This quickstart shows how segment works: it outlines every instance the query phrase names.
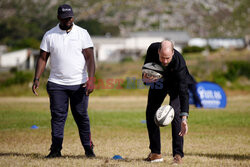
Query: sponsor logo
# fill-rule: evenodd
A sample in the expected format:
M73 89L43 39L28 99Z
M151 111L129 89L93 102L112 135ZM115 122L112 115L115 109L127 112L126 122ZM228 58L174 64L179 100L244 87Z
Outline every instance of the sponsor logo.
M204 81L199 83L198 82L197 88L197 92L200 98L202 104L204 108L224 108L226 105L226 96L223 90L220 86L215 83Z
M221 92L218 90L207 90L203 87L201 86L199 87L198 88L198 93L200 94L200 98L205 99L215 99L220 100L222 97Z
M63 12L70 11L72 10L68 8L62 8L62 10Z

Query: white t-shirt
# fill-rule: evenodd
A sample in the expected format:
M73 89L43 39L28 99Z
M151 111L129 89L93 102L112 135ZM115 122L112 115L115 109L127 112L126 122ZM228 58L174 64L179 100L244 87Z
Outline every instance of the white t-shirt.
M72 29L68 34L65 30L61 30L58 23L57 26L46 32L41 43L40 48L45 51L50 53L50 62L51 68L50 75L48 81L63 85L78 85L86 82L88 78L87 69L84 56L82 52L82 49L93 47L93 43L88 32L84 29L74 24L73 25Z

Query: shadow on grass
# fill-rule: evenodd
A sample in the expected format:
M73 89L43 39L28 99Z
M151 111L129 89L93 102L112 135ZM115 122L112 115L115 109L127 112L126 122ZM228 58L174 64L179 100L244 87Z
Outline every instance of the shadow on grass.
M80 155L76 156L72 155L63 155L62 158L66 158L67 156L67 158L78 159L82 158L85 159L83 158L88 159L95 159L104 160L106 164L107 163L110 161L116 161L120 162L118 161L125 162L135 162L133 161L140 162L145 160L142 158L130 158L116 159L116 160L111 157L98 156L98 154L96 157L92 158L88 158L84 155Z
M46 155L37 153L26 153L10 152L0 152L0 157L16 156L19 157L27 157L35 159L48 159L48 158L45 158ZM113 160L111 157L96 156L97 157L92 158L88 158L84 155L69 155L65 154L67 155L62 155L62 157L58 157L58 158L62 158L79 159L98 159L107 161L107 162L111 160L113 161ZM123 158L125 159L118 160L114 160L115 161L122 161L126 162L139 161L143 161L143 159L137 158L139 159ZM54 158L50 158L49 159L53 159Z
M250 160L250 155L246 155L234 154L230 154L216 153L212 154L214 153L187 153L184 155L193 156L207 157L210 158L225 159L243 160Z
M223 159L243 160L250 160L250 155L229 154L221 154L219 153L215 154L209 153L187 153L184 155L191 156L196 156L212 158ZM14 156L27 157L37 159L48 159L44 157L46 156L45 155L37 153L26 153L8 152L0 152L0 157ZM83 155L69 155L65 154L67 155L61 155L63 156L59 158L81 159L90 159ZM136 162L143 161L143 159L139 158L125 158L117 161L131 162L136 161ZM110 157L106 157L98 156L94 158L89 158L92 159L98 159L108 161L112 160L112 158Z
M5 157L10 156L14 156L27 157L39 159L41 159L45 157L44 155L36 153L24 153L10 152L0 152L0 157L2 157L7 156Z
M9 156L14 156L27 157L37 159L49 159L44 157L47 155L36 153L26 153L10 152L0 152L0 157ZM68 158L77 159L81 159L88 158L84 155L61 155L63 156L58 158Z

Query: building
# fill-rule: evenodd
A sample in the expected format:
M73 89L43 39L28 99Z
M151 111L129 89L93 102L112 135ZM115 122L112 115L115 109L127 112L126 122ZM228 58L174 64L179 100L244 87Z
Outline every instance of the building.
M97 61L103 62L107 61L108 62L117 62L121 61L126 58L129 57L133 59L136 59L146 54L146 51L149 45L154 42L159 42L165 39L168 39L174 41L176 49L181 52L182 48L187 45L188 42L190 38L188 34L186 32L180 31L168 31L164 32L154 31L151 31L147 32L138 32L132 33L127 37L119 38L121 37L92 37L93 42L95 47L95 54Z
M213 49L224 48L228 49L229 48L236 48L234 49L244 48L246 46L246 42L241 38L207 38L209 39L201 38L193 38L189 40L188 45L190 46L205 47L209 46Z
M212 48L214 49L223 48L234 48L236 49L243 48L245 47L245 43L244 39L240 38L210 38L206 41L208 41L208 45Z
M36 60L36 57L39 53L39 51L35 50L27 49L23 49L21 50L5 53L0 55L0 69L3 70L8 70L14 67L16 67L21 70L32 69L34 69Z

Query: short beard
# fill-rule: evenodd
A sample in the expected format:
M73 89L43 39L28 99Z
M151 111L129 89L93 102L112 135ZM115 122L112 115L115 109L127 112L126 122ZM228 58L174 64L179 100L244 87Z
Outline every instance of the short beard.
M61 24L59 25L62 30L66 30L66 31L70 29L72 29L70 28L74 25L72 23L70 26L62 25Z
M167 67L169 64L164 65L162 62L161 64L163 67Z

